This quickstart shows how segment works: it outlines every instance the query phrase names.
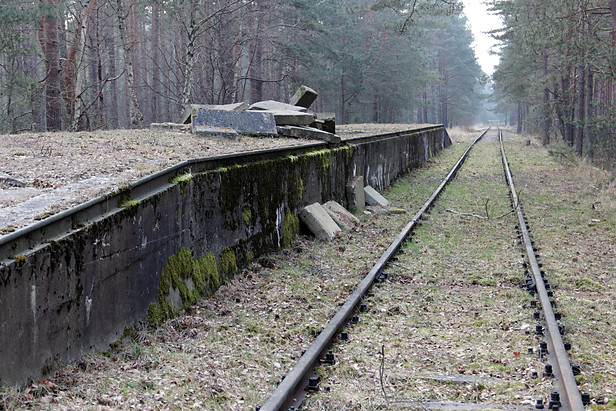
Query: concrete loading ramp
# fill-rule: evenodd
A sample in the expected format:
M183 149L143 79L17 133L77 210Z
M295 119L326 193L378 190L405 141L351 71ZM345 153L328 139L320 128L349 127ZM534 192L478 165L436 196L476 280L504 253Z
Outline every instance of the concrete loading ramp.
M322 143L286 149L274 149L187 161L143 179L120 191L91 201L3 237L0 241L0 379L3 383L18 384L47 375L59 364L76 359L89 351L106 349L130 327L150 321L156 322L195 298L213 291L224 280L253 258L286 246L298 231L297 210L307 204L332 200L345 203L345 184L355 176L363 175L366 183L380 190L390 184L398 175L418 166L437 151L451 143L443 126L433 126L407 132L345 140L336 146ZM193 268L179 272L171 269L188 265Z

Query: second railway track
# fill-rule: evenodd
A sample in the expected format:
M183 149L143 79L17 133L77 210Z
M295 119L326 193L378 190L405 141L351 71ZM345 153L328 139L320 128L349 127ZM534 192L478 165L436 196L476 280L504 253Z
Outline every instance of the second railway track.
M265 410L287 410L302 406L308 409L371 409L383 406L410 409L544 409L581 410L588 397L580 395L572 370L561 334L565 330L560 314L553 309L553 293L535 256L534 247L507 161L500 131L492 130L484 133L474 141L435 191L397 236L357 288L260 409ZM485 134L488 141L472 152L472 148ZM464 243L462 254L455 246ZM468 155L469 163L460 171Z

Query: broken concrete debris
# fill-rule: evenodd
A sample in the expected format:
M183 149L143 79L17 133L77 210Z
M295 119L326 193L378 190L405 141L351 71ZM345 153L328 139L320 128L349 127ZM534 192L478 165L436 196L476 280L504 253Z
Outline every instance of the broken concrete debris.
M356 176L349 181L346 185L346 194L348 205L350 211L355 213L362 212L365 207L365 200L364 189L363 176Z
M199 127L222 127L234 129L237 133L269 135L277 135L276 123L274 117L270 112L262 111L231 111L215 110L204 108L197 108L192 116L192 123L193 131Z
M155 131L179 132L185 132L190 131L190 125L175 123L165 122L167 123L150 123L150 130Z
M309 108L316 99L318 95L314 90L306 86L302 85L296 92L292 97L289 103L294 106L298 106L306 108Z
M257 102L248 107L248 110L267 111L296 111L304 113L308 113L308 109L306 108L296 106L289 104L276 101L272 100L267 100L263 101Z
M239 103L235 103L222 105L203 105L191 104L187 106L182 115L178 123L183 124L191 124L191 117L195 112L198 109L223 110L221 111L243 111L248 109L248 104L243 102Z
M306 127L286 126L278 126L278 134L287 137L321 140L326 141L330 143L339 143L341 140L339 136L320 130L316 128L305 126Z
M324 131L334 134L336 133L335 128L336 121L335 120L335 113L316 113L316 118L315 123L316 127Z
M278 134L289 137L323 140L335 144L340 142L339 136L335 135L335 113L316 114L310 111L310 107L318 95L315 91L305 86L301 86L292 98L290 104L272 100L268 100L257 102L249 106L245 102L220 105L206 105L192 104L188 105L177 123L153 123L150 129L162 131L185 131L181 128L189 124L193 133L208 137L237 139L237 134L262 135L274 135ZM226 130L217 130L221 128Z
M238 134L233 128L225 127L203 126L195 126L192 133L199 137L214 138L218 138L236 141L238 138Z
M359 224L359 219L349 212L343 206L338 203L334 201L327 201L323 206L332 219L343 229L348 231L353 229L355 225Z
M305 223L318 240L330 241L336 237L336 235L342 231L338 225L334 221L322 205L318 203L314 203L302 209L299 214L300 219Z
M374 206L380 206L385 207L389 206L390 202L370 186L365 186L364 189L365 201L367 205Z

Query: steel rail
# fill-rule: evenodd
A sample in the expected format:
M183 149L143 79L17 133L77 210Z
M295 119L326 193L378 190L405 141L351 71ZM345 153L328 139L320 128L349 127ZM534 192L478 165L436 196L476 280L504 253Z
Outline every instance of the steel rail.
M559 329L546 288L542 274L535 255L532 242L519 201L505 152L501 129L499 131L499 137L503 166L517 216L532 274L543 313L546 325L546 341L548 345L548 355L552 362L554 376L559 383L560 387L561 410L569 410L576 411L585 409Z
M373 284L376 278L380 274L387 263L399 250L402 244L420 222L423 213L430 208L446 186L453 178L465 160L468 154L475 144L488 132L489 128L472 142L438 187L405 227L399 234L334 316L300 358L294 367L284 378L270 397L258 410L263 411L274 411L290 409L291 406L297 407L304 395L303 391L307 384L312 372L319 364L321 359L332 344L337 334L343 328Z

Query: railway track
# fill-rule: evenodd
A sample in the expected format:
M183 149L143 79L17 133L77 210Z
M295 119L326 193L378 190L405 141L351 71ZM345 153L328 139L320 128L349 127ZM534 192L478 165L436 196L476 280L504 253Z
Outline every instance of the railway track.
M321 366L334 364L336 360L332 345L346 341L349 337L346 328L358 322L360 313L368 311L369 298L374 296L371 290L374 285L384 283L392 266L404 267L396 262L407 250L414 232L428 217L429 212L450 182L452 182L476 144L487 134L487 130L476 138L448 173L446 177L389 246L372 268L291 370L285 376L277 388L259 410L286 410L299 409L308 394L322 390L325 385L316 369ZM537 398L535 403L524 405L521 409L539 408L567 410L583 410L587 397L581 395L577 387L574 374L579 370L572 369L561 334L565 328L559 323L560 314L554 311L553 293L535 254L536 248L530 234L516 190L502 141L502 133L498 131L501 159L512 208L509 212L493 219L515 215L518 222L516 228L524 268L521 282L532 298L528 305L533 310L532 317L536 324L534 331L526 330L529 339L539 340L538 347L528 348L527 355L544 364L543 370L530 371L530 379L547 378L550 392L547 397ZM409 400L405 401L397 400L397 405L420 409L447 409L447 405L435 403L428 405ZM382 394L388 405L396 404L396 400L389 398L383 382L385 352L383 344L381 367L379 374ZM472 382L474 387L481 387L483 383L475 384L473 377L463 381ZM487 200L485 218L490 219ZM516 351L514 356L521 357L520 351ZM470 213L468 217L483 217ZM519 409L513 406L503 409Z

